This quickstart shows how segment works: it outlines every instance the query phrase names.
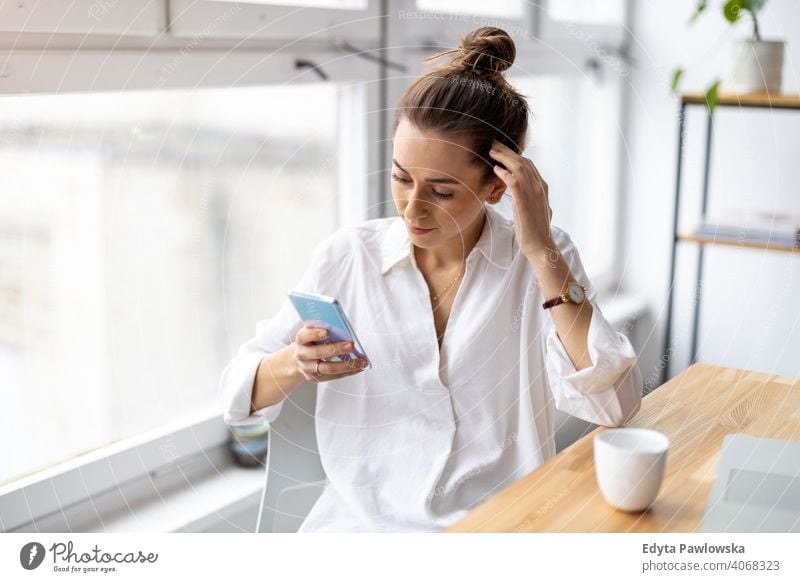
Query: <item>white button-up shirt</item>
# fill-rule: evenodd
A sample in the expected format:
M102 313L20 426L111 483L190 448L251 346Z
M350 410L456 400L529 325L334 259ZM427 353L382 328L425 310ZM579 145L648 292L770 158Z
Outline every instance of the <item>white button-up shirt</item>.
M462 518L469 509L527 474L555 454L554 408L600 425L618 426L639 409L643 384L633 348L626 336L613 330L596 303L596 295L569 235L553 225L551 235L569 264L574 277L585 286L594 310L588 332L588 347L593 365L577 372L560 340L532 267L516 245L513 221L489 205L481 236L467 258L464 278L457 290L440 352L427 285L417 265L405 223L398 217L375 219L337 230L315 248L310 265L296 290L328 295L339 299L374 367L350 377L318 384L315 421L319 453L329 483L298 531L436 531ZM248 421L254 377L261 358L290 344L303 323L287 298L275 317L257 323L255 337L243 345L222 374L219 391L227 425ZM284 401L257 411L254 416L275 420Z

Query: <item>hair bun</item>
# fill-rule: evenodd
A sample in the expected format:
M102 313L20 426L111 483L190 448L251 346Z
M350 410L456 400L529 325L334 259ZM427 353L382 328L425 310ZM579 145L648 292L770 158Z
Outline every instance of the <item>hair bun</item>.
M512 65L516 56L515 43L505 30L489 26L475 29L462 38L460 45L461 56L456 58L465 70L470 70L479 74L500 75Z

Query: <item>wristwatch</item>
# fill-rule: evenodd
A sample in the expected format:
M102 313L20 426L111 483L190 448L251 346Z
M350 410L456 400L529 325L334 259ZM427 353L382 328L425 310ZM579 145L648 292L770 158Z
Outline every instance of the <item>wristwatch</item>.
M580 305L586 300L586 288L577 282L572 282L567 286L567 290L557 297L551 299L543 303L542 308L548 309L563 303L569 302Z

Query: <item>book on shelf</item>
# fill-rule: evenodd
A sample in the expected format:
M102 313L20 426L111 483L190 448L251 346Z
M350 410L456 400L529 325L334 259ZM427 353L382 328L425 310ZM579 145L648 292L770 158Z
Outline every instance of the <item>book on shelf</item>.
M780 244L790 246L800 246L800 214L772 211L741 209L728 209L709 216L704 221L699 223L693 232L697 237L734 241L747 241Z

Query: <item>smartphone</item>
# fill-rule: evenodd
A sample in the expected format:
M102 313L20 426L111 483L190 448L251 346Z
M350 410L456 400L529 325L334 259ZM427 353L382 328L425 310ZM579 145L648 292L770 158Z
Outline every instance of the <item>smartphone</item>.
M371 362L367 356L340 304L335 298L323 295L293 291L286 292L306 327L325 328L329 332L326 338L315 342L316 345L351 341L354 346L354 351L338 356L330 356L326 361L338 362L366 358L368 363L366 369L372 368Z

